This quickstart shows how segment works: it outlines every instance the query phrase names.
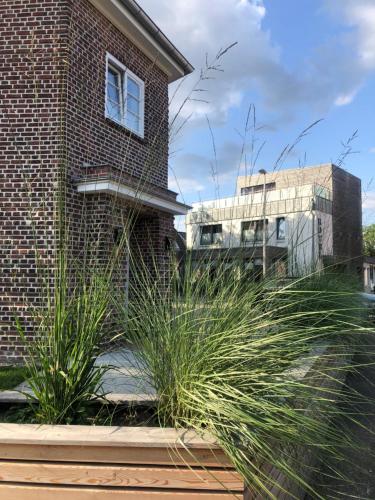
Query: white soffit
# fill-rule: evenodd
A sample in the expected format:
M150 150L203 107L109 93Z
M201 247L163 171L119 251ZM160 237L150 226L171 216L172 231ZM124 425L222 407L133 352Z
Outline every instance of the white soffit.
M82 181L77 184L77 188L78 192L90 194L97 193L105 193L113 195L117 195L141 204L145 205L176 215L186 215L190 207L176 201L171 201L155 195L139 191L133 188L117 182L105 180L100 181Z
M128 38L136 45L159 67L168 75L170 83L184 76L184 69L175 62L160 45L151 34L147 32L144 28L128 10L117 0L88 0L106 17Z

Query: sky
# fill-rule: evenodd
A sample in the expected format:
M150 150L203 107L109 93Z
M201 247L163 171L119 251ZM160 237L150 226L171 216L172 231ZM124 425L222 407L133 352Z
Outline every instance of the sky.
M169 170L171 189L180 193L180 199L188 203L234 195L237 176L264 168L268 171L331 162L343 164L343 168L362 179L364 225L375 222L375 0L172 0L139 0L140 4L196 69L192 75L170 86L170 116L172 122ZM286 147L290 152L279 157ZM177 224L183 228L183 222L180 217Z

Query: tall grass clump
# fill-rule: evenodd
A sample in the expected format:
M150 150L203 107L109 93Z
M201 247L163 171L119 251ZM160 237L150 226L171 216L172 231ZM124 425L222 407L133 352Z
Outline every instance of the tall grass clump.
M329 425L330 417L338 411L334 403L339 397L340 387L349 364L348 356L354 348L360 333L366 330L362 322L356 290L348 288L331 295L328 307L322 308L326 277L319 275L313 278L315 289L308 294L311 280L301 281L294 286L277 287L277 283L267 280L256 283L247 279L240 269L217 263L215 272L208 266L193 267L188 258L183 275L175 271L166 295L155 276L139 266L129 294L132 298L126 316L126 336L132 343L145 375L151 380L158 394L157 413L161 425L194 429L198 432L208 431L215 436L253 492L260 494L262 498L276 498L272 491L277 485L263 464L271 464L295 484L314 495L314 489L305 479L312 473L310 464L303 466L294 451L303 449L304 457L323 448L336 457L345 446L355 445ZM299 375L307 367L311 367L308 378ZM303 300L307 293L309 301Z
M46 294L39 307L33 309L33 318L35 326L35 337L29 340L21 322L17 321L18 331L26 348L26 364L29 375L28 380L32 393L27 393L33 420L44 424L59 424L84 423L89 414L92 403L99 395L102 377L107 367L95 365L95 361L100 352L105 332L105 327L110 309L110 282L108 273L95 267L80 267L71 259L67 259L67 252L63 247L58 253L51 295L46 281Z

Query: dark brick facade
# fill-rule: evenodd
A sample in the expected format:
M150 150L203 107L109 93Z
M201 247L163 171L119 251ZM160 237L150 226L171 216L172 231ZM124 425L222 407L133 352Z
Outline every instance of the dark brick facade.
M332 209L333 231L333 252L336 263L361 275L363 266L362 257L363 253L362 228L362 205L361 180L342 169L332 164L332 186L333 200Z
M87 166L108 165L119 179L137 179L139 184L150 186L173 198L168 190L168 76L87 0L2 0L0 4L0 29L1 117L0 143L1 147L0 170L0 363L16 362L22 358L22 350L15 329L14 316L20 316L32 336L33 330L29 309L39 303L41 290L36 263L37 256L46 269L52 269L57 237L56 223L59 193L63 193L66 221L70 231L74 254L79 255L85 245L85 238L103 239L105 250L114 245L114 230L125 225L132 206L121 198L102 193L86 195L77 192L77 180L87 176ZM124 128L105 118L105 59L108 51L145 82L145 131L143 140L133 135ZM153 253L163 268L167 262L167 244L173 233L173 215L138 205L131 236L134 247L151 263ZM125 263L119 281L125 283L127 274Z

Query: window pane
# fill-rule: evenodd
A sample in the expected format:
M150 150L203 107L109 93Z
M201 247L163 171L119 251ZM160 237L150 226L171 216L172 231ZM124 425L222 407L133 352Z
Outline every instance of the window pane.
M120 102L120 93L118 88L110 84L108 84L107 91L107 95L109 99L118 103Z
M138 99L139 101L140 97L140 85L136 82L130 77L128 77L127 80L127 92Z
M121 78L119 73L110 67L108 67L107 78L107 101L106 103L107 115L111 118L117 121L121 121L121 97L120 92L121 82Z
M247 221L242 223L242 241L246 242L255 240L254 239L255 235L254 227L254 223L250 221Z
M211 226L203 226L202 228L201 226L201 231L200 244L203 245L210 245L211 243Z
M115 86L119 87L120 86L119 77L119 73L111 68L109 66L108 71L108 76L107 74L108 83L110 83Z
M285 218L278 218L277 221L277 239L281 239L279 240L285 239Z
M108 100L107 103L107 113L109 117L118 121L121 121L121 110L119 105Z
M257 221L256 223L255 236L255 240L258 241L262 241L263 239L263 221Z
M127 110L133 113L134 114L139 116L140 112L140 103L134 98L129 95L128 94L127 101Z
M139 117L136 116L129 112L128 112L126 116L126 126L132 130L138 132L140 127L140 121Z
M222 237L222 226L220 225L214 225L212 229L212 242L215 243L221 243Z

